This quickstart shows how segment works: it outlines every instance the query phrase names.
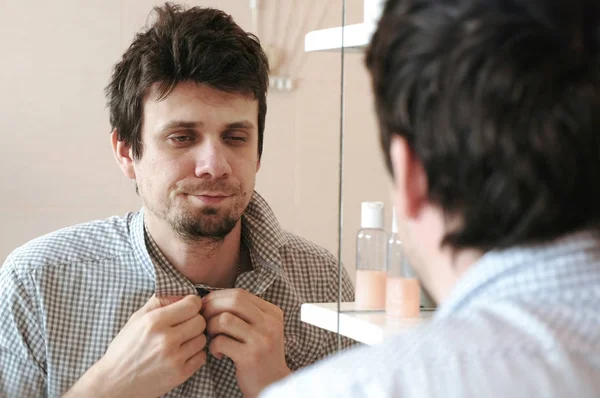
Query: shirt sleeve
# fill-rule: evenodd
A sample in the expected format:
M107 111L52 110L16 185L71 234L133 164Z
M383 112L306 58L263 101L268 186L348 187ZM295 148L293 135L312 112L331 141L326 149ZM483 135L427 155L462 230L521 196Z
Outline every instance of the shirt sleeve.
M42 330L40 326L41 320L32 294L33 286L23 282L25 273L20 274L18 267L9 257L0 270L0 397L47 397L45 362L45 345Z

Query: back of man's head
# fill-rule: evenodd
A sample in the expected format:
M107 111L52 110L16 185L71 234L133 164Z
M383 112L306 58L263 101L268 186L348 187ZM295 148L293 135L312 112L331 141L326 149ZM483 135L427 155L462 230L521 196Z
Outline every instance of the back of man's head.
M426 172L429 201L441 207L446 216L461 219L460 227L447 233L444 242L455 248L474 248L486 250L547 240L577 229L599 226L600 215L600 3L596 0L389 0L368 52L366 62L372 76L383 149L390 169L390 139L395 133L403 136Z

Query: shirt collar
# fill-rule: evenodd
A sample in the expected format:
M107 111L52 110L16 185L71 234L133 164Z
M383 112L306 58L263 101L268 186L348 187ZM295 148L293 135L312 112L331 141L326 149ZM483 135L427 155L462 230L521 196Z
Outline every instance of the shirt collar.
M244 240L247 246L262 266L268 267L277 272L281 272L281 247L285 245L286 241L285 235L273 212L263 197L254 191L253 197L244 213L243 217L242 232Z
M271 209L263 198L255 191L253 196L242 217L242 238L249 251L253 269L239 276L235 285L257 295L265 291L282 272L280 248L286 243L285 235ZM151 236L145 232L144 217L144 212L142 208L138 213L134 214L130 221L130 235L136 256L141 266L151 279L155 281L156 294L160 296L196 294L196 286L211 290L215 288L202 285L195 286L170 264L153 240Z
M597 276L600 272L596 264L600 259L600 235L599 231L585 230L569 234L549 242L524 246L518 246L502 250L494 250L483 255L465 274L458 282L448 298L436 312L435 318L441 318L468 308L477 303L497 300L503 298L514 298L526 295L538 295L549 289L559 289L571 283L568 277L588 272Z

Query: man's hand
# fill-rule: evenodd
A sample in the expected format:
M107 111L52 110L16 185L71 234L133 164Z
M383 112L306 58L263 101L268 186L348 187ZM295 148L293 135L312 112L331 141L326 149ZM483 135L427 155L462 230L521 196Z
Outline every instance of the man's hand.
M246 398L257 397L261 390L270 384L283 378L291 373L285 361L284 343L284 319L282 310L276 306L257 297L242 289L229 289L210 292L203 300L204 304L203 314L207 323L207 331L212 340L209 346L209 350L212 355L219 359L226 355L235 363L238 385Z
M184 382L206 363L206 338L204 332L206 325L204 318L199 314L202 307L202 299L197 296L191 295L183 298L157 298L153 296L142 308L132 315L128 322L111 343L105 354L75 385L66 396L154 397L160 396L172 390Z

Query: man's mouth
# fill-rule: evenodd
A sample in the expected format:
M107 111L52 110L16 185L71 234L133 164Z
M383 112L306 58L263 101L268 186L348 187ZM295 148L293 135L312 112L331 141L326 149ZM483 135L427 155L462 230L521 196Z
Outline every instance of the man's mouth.
M190 195L195 197L203 202L207 204L217 204L225 200L233 195L221 193L200 193L202 194L198 194Z

